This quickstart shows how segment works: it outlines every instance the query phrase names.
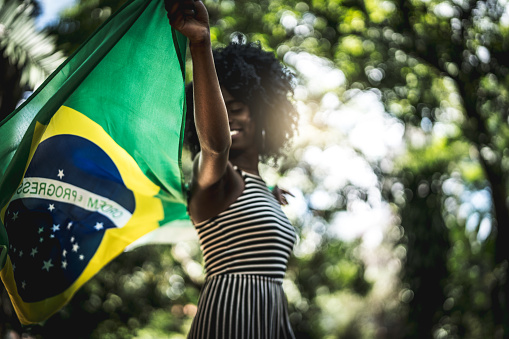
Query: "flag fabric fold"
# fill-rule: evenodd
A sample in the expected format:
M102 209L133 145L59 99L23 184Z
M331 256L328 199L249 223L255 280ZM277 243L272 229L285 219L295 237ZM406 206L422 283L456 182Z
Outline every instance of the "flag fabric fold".
M78 289L103 267L135 241L164 225L170 228L173 221L178 225L188 222L181 167L182 136L184 127L184 74L186 39L169 26L163 0L131 0L116 13L46 80L30 98L0 124L0 275L22 325L44 321L66 304Z

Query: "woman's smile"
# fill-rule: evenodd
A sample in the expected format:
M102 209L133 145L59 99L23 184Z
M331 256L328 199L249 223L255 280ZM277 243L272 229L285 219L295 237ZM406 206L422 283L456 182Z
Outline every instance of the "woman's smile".
M240 132L240 130L238 129L231 129L230 132L231 137L233 138L237 136Z
M245 149L255 144L255 128L253 120L252 120L249 108L246 104L232 96L229 91L222 87L221 87L224 102L227 109L229 122L230 134L232 141L232 146L236 149Z

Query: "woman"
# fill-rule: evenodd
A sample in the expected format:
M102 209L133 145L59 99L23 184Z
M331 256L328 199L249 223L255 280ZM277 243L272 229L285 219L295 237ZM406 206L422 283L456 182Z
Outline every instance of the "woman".
M195 120L187 123L186 142L190 147L194 158L188 208L191 219L198 232L205 262L207 276L188 338L295 338L289 322L286 301L282 287L287 261L296 238L294 229L282 211L279 203L285 203L284 191L277 189L273 196L259 175L259 159L277 158L293 133L297 114L287 95L291 90L291 76L270 53L262 51L259 46L232 44L223 49L212 52L210 40L207 10L199 0L167 3L170 22L173 27L188 37L193 66L192 100L187 100L191 112L187 115Z

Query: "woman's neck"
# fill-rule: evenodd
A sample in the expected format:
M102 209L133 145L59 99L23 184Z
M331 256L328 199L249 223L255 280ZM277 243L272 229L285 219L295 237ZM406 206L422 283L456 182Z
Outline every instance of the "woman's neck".
M233 150L230 150L229 160L232 164L232 165L236 166L244 171L252 174L259 175L258 165L259 163L258 156L258 152L251 152L241 151L237 152Z

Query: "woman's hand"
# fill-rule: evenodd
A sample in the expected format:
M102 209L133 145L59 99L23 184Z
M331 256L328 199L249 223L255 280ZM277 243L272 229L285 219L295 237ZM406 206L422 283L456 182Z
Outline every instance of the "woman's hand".
M208 13L204 4L199 0L165 0L165 7L168 13L168 17L170 21L170 25L189 39L190 44L210 43L210 34Z
M277 201L282 205L288 205L288 203L287 199L285 195L289 195L293 197L295 196L288 191L280 188L276 185L273 189L272 192Z

